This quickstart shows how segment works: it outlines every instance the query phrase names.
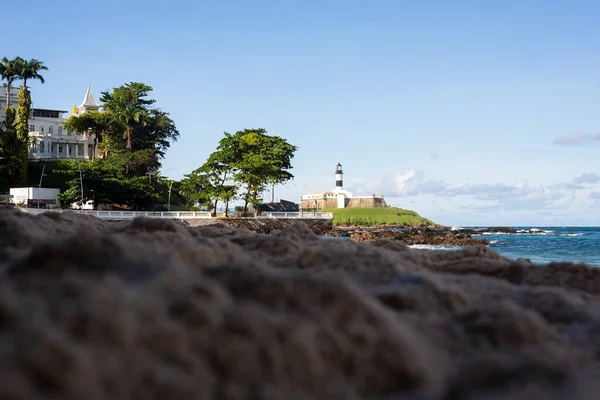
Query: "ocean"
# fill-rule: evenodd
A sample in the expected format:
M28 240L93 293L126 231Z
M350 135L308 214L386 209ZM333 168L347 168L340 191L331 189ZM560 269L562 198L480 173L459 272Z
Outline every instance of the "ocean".
M510 234L485 233L481 235L473 235L472 238L484 238L491 242L489 248L510 259L527 258L536 263L546 263L554 261L562 261L581 262L600 267L600 227L515 227L519 233ZM443 249L450 250L460 248L453 246L414 245L410 247L428 249Z

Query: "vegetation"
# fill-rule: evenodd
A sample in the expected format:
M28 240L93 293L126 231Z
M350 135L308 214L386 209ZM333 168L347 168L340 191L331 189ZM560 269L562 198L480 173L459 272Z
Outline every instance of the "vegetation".
M28 121L31 111L31 101L30 94L27 84L27 80L37 79L44 84L44 78L40 75L40 71L49 69L42 62L35 59L27 60L17 57L11 60L5 57L0 60L0 76L6 83L6 100L4 118L0 123L0 191L6 191L9 187L23 184L27 176L27 163L29 148L29 128ZM18 106L16 111L11 104L11 89L14 81L20 79L24 80L18 95Z
M102 92L103 112L91 111L78 115L72 115L65 123L65 127L71 131L93 134L103 155L89 162L67 161L56 165L55 172L66 180L66 186L60 195L61 203L68 204L84 202L93 201L95 207L102 203L114 203L137 210L155 208L157 204L162 204L171 183L159 173L160 164L172 142L178 139L179 133L168 113L151 107L156 101L147 97L153 88L140 82L132 82L116 88L111 92ZM177 201L182 196L177 193L171 197ZM84 181L83 196L80 181Z
M71 160L56 160L45 162L30 162L27 186L37 186L42 176L42 170L45 164L43 180L43 186L48 187L59 188L61 192L59 196L63 206L66 207L73 203L80 203L81 193L80 168L83 180L84 202L93 201L95 206L104 203L113 203L118 206L127 207L138 210L144 209L167 210L169 187L171 183L168 179L158 174L153 176L124 177L122 168L113 159L107 158L88 162ZM172 182L171 209L186 209L187 199L181 195L179 182Z
M283 183L294 178L288 170L292 168L291 162L297 148L281 137L267 135L266 129L258 129L245 129L234 134L225 133L217 148L202 166L185 176L181 183L184 194L192 201L216 209L218 201L223 201L227 210L229 202L237 198L244 200L244 213L247 212L248 204L258 204L259 197L268 186Z
M391 207L376 207L372 208L359 208L327 209L319 209L318 212L333 212L333 225L356 226L363 226L390 225L413 226L420 225L429 226L435 224L430 220L422 217L414 211Z

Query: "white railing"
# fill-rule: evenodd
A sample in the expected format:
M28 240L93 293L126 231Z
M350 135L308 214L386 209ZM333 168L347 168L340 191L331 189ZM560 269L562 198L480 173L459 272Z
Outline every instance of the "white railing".
M119 220L124 219L133 219L137 217L161 218L168 219L207 219L211 218L211 212L192 212L188 211L174 212L157 212L135 211L120 211L98 210L76 210L46 209L22 208L21 211L31 214L37 215L48 211L57 212L72 212L80 214L88 215L103 219Z
M138 217L160 218L167 219L209 219L213 218L210 211L173 211L169 212L123 211L87 210L73 210L51 209L20 208L20 210L29 214L37 215L48 211L55 212L72 212L96 217L101 219L118 220L126 220ZM333 213L321 212L272 212L270 213L264 213L255 218L262 219L333 219Z
M256 218L267 218L290 219L333 219L333 213L329 212L270 212L266 213L263 213Z

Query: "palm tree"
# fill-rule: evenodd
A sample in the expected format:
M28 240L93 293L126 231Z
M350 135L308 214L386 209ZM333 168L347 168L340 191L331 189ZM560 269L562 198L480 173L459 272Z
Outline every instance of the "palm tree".
M23 60L23 62L18 64L19 68L19 75L23 80L23 86L26 87L28 79L38 79L42 84L45 83L43 76L39 74L39 71L46 70L46 72L49 68L45 66L43 62L36 59L32 59L28 60Z
M130 90L119 92L115 95L107 97L107 100L104 104L104 108L109 111L110 118L116 123L124 128L123 136L126 140L126 149L132 151L132 142L135 126L145 126L146 124L148 113L140 103L140 99L136 93Z
M126 138L126 147L130 152L132 149L132 139L133 127L134 123L145 125L144 119L146 115L146 111L132 104L128 104L116 114L116 119L123 124L126 128L124 134L125 139Z
M5 56L0 61L0 77L7 82L6 91L6 107L8 108L10 105L10 91L13 82L17 79L21 79L20 73L22 69L22 65L26 62L22 58L18 57L12 60L8 60Z

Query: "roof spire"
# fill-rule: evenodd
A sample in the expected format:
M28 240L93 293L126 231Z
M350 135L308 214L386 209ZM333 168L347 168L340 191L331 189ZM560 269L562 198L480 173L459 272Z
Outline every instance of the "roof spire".
M94 98L91 88L91 85L88 85L88 87L83 101L80 107L80 108L84 110L96 110L100 107L99 105Z

